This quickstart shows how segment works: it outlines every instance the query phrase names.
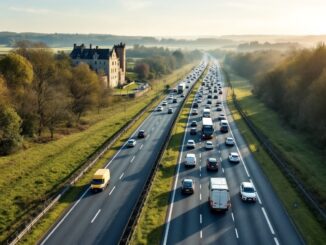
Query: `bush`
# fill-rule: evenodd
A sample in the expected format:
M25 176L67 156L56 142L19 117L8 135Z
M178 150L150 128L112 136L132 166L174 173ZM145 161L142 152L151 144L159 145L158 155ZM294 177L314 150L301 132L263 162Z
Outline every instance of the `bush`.
M5 155L9 154L13 152L21 145L22 139L20 135L20 132L21 120L17 113L14 110L14 109L6 105L1 105L0 108L0 155Z

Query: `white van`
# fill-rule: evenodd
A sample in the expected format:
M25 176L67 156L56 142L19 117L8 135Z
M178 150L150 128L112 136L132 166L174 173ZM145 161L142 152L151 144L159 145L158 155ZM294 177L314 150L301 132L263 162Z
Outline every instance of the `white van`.
M227 211L230 207L231 205L229 191L228 186L226 180L226 178L210 178L209 185L209 195L208 200L211 210L218 211Z
M186 156L185 166L188 167L192 167L196 166L196 158L195 154L191 153L188 153Z
M203 112L203 118L210 118L210 109L204 109Z

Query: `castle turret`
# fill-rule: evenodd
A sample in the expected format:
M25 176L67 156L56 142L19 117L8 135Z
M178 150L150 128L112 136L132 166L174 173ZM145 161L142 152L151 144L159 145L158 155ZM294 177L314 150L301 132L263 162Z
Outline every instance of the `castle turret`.
M126 55L125 44L121 42L120 44L116 45L114 45L114 48L116 53L120 60L120 67L123 73L125 73L126 69Z

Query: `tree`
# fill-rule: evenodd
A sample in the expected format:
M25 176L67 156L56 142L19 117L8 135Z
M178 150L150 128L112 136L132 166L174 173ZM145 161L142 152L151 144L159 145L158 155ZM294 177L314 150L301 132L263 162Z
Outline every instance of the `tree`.
M80 64L74 68L73 67L72 78L69 85L70 93L72 99L71 108L72 112L77 116L77 123L81 116L88 110L95 106L98 100L97 96L99 91L99 82L98 77L96 73L90 70L89 66L86 64Z
M143 63L138 63L135 65L134 72L137 73L139 79L144 79L148 78L150 72L150 68L148 64L141 62Z
M0 104L0 155L6 155L11 153L15 151L20 145L22 141L20 134L21 119L20 118L13 108L8 105L2 104Z

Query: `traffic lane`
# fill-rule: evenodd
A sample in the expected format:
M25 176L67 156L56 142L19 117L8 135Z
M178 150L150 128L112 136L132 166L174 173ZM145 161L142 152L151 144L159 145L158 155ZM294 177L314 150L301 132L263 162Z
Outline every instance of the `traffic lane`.
M267 216L271 223L272 228L277 236L280 243L285 244L305 244L295 227L291 220L274 190L264 173L250 152L245 146L245 142L233 121L232 120L230 126L233 130L233 133L236 138L239 148L242 153L251 177L261 200L265 208ZM230 113L228 110L228 114Z

